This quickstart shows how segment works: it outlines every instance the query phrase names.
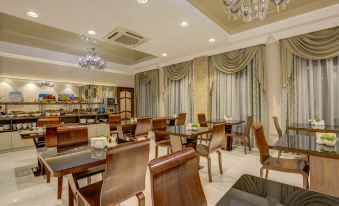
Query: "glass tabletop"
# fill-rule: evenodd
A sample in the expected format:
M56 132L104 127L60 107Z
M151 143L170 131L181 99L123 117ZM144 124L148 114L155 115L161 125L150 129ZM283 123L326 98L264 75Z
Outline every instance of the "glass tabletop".
M88 146L83 146L69 149L60 150L55 147L51 148L38 148L37 150L39 157L43 159L43 160L49 167L52 171L50 172L57 172L81 166L100 161L105 161L107 149L95 149Z
M189 130L186 125L177 125L173 126L169 126L165 129L167 130L157 130L156 132L162 133L164 134L178 136L189 137L193 137L212 132L212 128L206 127L201 127L196 130Z
M314 132L322 132L335 133L339 133L339 125L331 125L317 126L309 124L303 124L293 123L289 125L288 129L291 130L300 130Z
M294 135L290 134L288 135L286 134L281 137L276 143L270 146L270 148L275 149L280 149L286 151L306 154L319 156L339 159L339 142L338 137L335 146L327 146L319 144L318 145L316 140L317 140L316 136L300 135Z
M224 205L233 206L298 206L302 205L317 206L335 206L339 205L339 198L308 190L278 182L273 181L250 175L244 174L246 175L241 176L228 192L226 193L216 205L217 206L226 206Z

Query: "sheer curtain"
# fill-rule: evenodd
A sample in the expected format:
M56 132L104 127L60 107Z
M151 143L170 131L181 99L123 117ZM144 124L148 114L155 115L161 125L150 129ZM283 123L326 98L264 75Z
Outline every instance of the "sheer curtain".
M157 115L153 113L156 111L152 107L154 99L153 101L154 96L152 92L151 82L147 82L149 83L141 84L140 83L139 90L139 97L137 101L140 101L140 105L145 105L140 107L139 107L137 111L139 117L148 116L154 117Z
M193 109L192 100L192 92L190 82L190 74L189 72L186 76L181 79L177 80L168 80L168 86L167 91L168 89L167 104L167 115L169 116L173 116L174 114L183 113L187 113L187 119L188 121L192 121L192 113Z
M287 103L285 106L285 113L288 115L285 117L287 125L291 123L308 123L309 119L319 118L325 120L325 123L330 125L339 124L339 78L338 57L322 60L309 60L293 55L293 70L292 77L289 81L288 86L284 89L283 97Z
M222 118L226 115L232 116L233 119L246 121L248 116L253 116L255 121L259 121L266 126L266 116L265 107L266 104L264 96L264 92L255 73L255 60L252 60L250 64L246 66L243 70L235 73L225 73L217 69L214 72L214 77L215 87L212 94L212 118ZM244 128L245 124L243 124L236 128L236 129L240 131ZM268 127L264 126L264 129Z

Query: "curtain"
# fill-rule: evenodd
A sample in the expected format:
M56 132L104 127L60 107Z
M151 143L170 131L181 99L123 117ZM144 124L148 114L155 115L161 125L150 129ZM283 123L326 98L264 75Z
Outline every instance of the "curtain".
M311 33L289 38L281 40L280 41L281 58L282 72L282 82L284 87L288 84L293 72L293 62L294 60L293 55L296 55L305 59L313 60L317 60L333 58L339 55L339 27L334 27L336 28L332 28Z
M152 70L145 72L139 73L135 75L135 89L136 94L135 96L136 108L136 113L138 117L147 116L155 117L158 116L159 94L159 71L157 68L156 70Z
M285 119L283 127L285 129L287 124L296 123L308 123L309 119L319 118L326 121L324 122L330 125L339 124L339 78L338 57L331 58L324 60L317 60L305 59L295 55L293 55L293 66L291 77L287 85L283 91L284 109L283 114L287 114L282 118Z
M255 46L241 49L220 54L211 56L209 60L212 69L217 69L225 73L230 73L230 74L238 72L245 68L249 64L250 64L253 59L255 59L255 70L254 72L259 81L263 88L265 88L264 79L264 60L263 55L264 49L264 45L259 45ZM214 74L213 70L211 75Z
M267 129L266 124L266 99L264 90L260 84L259 80L256 74L256 60L255 58L246 66L241 71L234 73L226 73L217 69L214 70L214 81L215 86L212 92L212 119L217 118L222 118L226 115L232 116L233 119L242 120L247 120L247 117L252 115L255 121L259 121L263 124L265 129ZM245 124L238 126L239 131L245 127ZM252 142L253 144L253 137Z
M187 120L191 122L193 119L192 114L193 116L193 92L191 83L193 78L193 61L185 62L164 67L165 101L165 106L166 112L168 116L172 116L179 113L187 113Z

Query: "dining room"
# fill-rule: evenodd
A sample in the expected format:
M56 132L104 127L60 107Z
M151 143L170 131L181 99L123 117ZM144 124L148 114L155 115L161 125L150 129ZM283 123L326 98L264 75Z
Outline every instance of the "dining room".
M339 2L335 0L152 0L52 1L30 0L0 0L0 205L107 206L111 205L132 206L252 206L304 205L309 206L339 206L339 54Z

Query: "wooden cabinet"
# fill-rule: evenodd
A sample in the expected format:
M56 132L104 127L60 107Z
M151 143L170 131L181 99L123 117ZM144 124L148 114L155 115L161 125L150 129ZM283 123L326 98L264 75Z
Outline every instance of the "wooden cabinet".
M6 150L11 149L11 132L3 132L5 133L0 133L0 150Z
M26 145L26 140L22 140L21 137L17 131L13 132L11 132L12 146L13 149L23 147L27 146Z

